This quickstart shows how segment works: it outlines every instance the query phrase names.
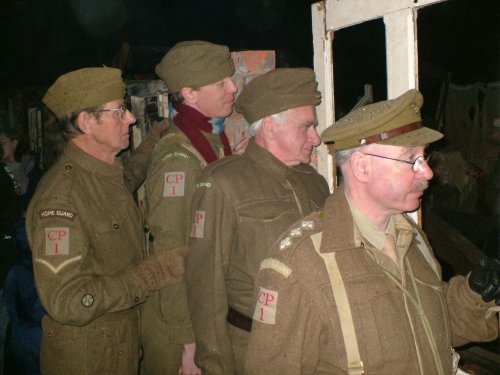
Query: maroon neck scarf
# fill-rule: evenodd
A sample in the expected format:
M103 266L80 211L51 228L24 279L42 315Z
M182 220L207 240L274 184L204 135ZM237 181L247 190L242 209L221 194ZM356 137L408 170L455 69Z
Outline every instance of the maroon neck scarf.
M173 103L173 107L179 113L172 119L176 125L188 138L197 151L199 152L208 164L212 163L218 159L206 137L203 134L203 132L212 133L213 127L209 121L211 118L205 116L195 109L184 104L177 103ZM227 156L232 154L228 139L224 131L219 135L224 147L224 155Z

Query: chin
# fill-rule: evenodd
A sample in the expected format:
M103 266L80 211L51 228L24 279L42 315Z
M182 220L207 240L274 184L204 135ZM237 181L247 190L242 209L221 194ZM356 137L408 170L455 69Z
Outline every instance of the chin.
M411 207L403 212L413 212L417 210L420 206L420 202L419 202L415 204L410 206Z
M230 116L232 112L232 108L226 111L220 112L222 113L216 116L213 117L225 117L223 118Z

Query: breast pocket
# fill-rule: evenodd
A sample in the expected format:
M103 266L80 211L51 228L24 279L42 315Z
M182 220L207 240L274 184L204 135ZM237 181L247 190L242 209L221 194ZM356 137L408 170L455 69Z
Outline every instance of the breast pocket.
M249 269L252 275L256 275L261 261L266 258L272 246L288 228L292 224L300 218L293 196L287 197L263 199L245 203L239 206L238 211L239 216L238 237L238 250L244 252L239 255L245 258Z
M124 204L111 207L108 212L97 217L92 224L93 231L92 236L93 255L96 262L96 268L102 267L102 272L111 272L115 270L125 268L142 258L142 254L144 237L140 230L140 225L138 225L138 219L131 216L136 212L128 210Z

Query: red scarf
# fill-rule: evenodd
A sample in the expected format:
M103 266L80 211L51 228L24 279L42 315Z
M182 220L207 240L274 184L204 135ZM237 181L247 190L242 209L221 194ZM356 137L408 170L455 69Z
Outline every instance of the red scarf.
M184 104L177 103L173 103L173 106L178 113L173 119L173 120L176 125L188 138L197 151L199 152L208 164L212 163L218 159L206 137L202 133L212 133L213 127L209 121L211 118L205 116L195 109ZM220 133L220 138L224 147L224 155L226 156L231 155L231 148L225 132Z

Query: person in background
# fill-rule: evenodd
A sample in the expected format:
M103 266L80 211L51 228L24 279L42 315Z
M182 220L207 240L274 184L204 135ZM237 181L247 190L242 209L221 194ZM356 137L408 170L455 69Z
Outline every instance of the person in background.
M232 154L229 142L224 130L224 118L231 114L237 89L231 78L234 68L228 47L203 41L184 41L173 46L154 69L167 86L173 113L167 133L159 143L155 151L145 184L146 198L145 218L150 232L150 254L156 254L160 251L174 251L178 247L187 245L189 233L189 212L197 178L204 167L220 158ZM168 285L153 294L142 308L141 340L144 352L143 360L146 375L164 374L171 375L192 375L201 374L194 362L195 342L187 305L185 283Z
M58 118L68 141L58 161L44 174L28 207L26 218L27 237L32 250L35 281L38 295L47 314L42 319L42 339L40 359L41 373L46 374L138 374L140 352L139 307L151 293L169 282L177 282L184 277L183 251L158 254L145 260L145 241L141 215L131 193L141 182L150 160L149 156L156 143L154 139L148 137L132 156L143 162L132 162L133 173L126 171L117 157L118 153L129 146L130 126L137 120L124 104L125 87L118 69L104 67L81 69L64 74L48 89L42 101Z
M4 285L6 277L9 271L15 263L14 225L21 215L21 206L19 197L16 191L17 185L11 169L4 163L4 147L0 147L0 375L4 365L4 348L5 336L8 320L4 292Z
M188 300L197 343L196 361L205 374L222 375L244 374L243 367L247 343L251 329L251 315L254 305L253 297L254 279L258 271L260 262L268 255L268 250L290 224L321 207L330 192L326 182L310 164L313 149L321 142L316 130L317 120L315 107L320 103L321 95L317 88L314 72L310 68L275 69L255 78L244 87L236 102L235 109L244 116L250 125L249 132L253 137L242 155L223 159L206 168L198 180L191 210L191 228L187 266Z
M5 283L5 301L9 320L6 337L5 360L4 374L31 375L41 374L40 367L40 347L42 335L41 323L45 313L37 294L35 286L33 271L32 254L29 246L24 227L18 225L15 230L16 248L16 263L8 273Z
M29 202L42 175L42 171L39 166L35 153L30 150L26 139L22 134L18 128L0 128L0 144L3 148L4 156L3 158L4 162L11 170L15 179L17 188L16 190L21 199L21 207L24 212L27 208Z
M455 276L447 283L442 281L440 267L423 231L406 213L416 210L433 174L427 162L425 151L427 145L441 138L443 134L422 125L420 114L423 98L418 90L410 90L397 98L365 106L353 111L324 131L321 138L325 142L333 142L337 151L335 157L344 181L327 200L323 210L312 214L291 226L261 264L254 294L255 307L252 332L246 362L248 375L265 374L307 375L312 374L455 374L458 360L452 348L473 341L490 341L498 336L498 317L495 311L500 303L500 263L492 259L483 260L468 276Z
M35 153L30 150L26 139L17 128L0 128L0 142L4 154L3 159L12 172L16 186L19 199L21 213L14 224L13 239L13 247L15 263L11 263L5 282L4 294L7 311L8 323L6 332L5 365L5 374L34 374L39 373L39 357L41 325L41 317L43 313L35 288L31 263L31 252L26 238L25 223L25 213L30 200L43 173L39 166ZM31 313L35 314L29 318L28 329L29 334L24 334L24 328L20 322ZM23 311L13 308L15 304L29 304ZM27 353L24 348L30 348L28 357L24 357ZM17 334L22 335L24 339L18 340ZM37 302L39 310L34 306ZM13 335L15 342L13 346ZM18 293L22 289L22 293Z

